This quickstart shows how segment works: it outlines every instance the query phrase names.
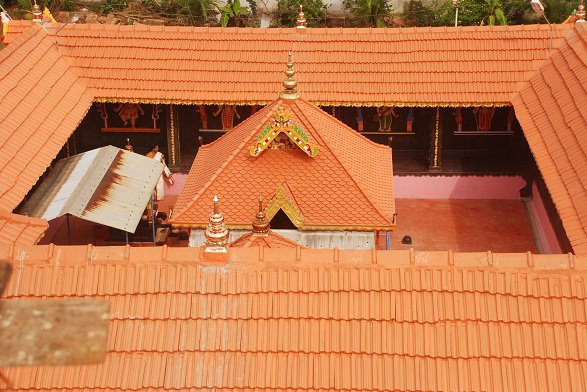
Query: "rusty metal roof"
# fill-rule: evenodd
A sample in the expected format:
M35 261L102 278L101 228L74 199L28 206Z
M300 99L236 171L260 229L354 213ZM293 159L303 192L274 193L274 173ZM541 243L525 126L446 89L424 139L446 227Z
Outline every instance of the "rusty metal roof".
M111 146L106 146L59 161L25 204L20 213L49 220L68 214L90 221L129 232L134 232L163 169L163 165L159 162L141 155Z

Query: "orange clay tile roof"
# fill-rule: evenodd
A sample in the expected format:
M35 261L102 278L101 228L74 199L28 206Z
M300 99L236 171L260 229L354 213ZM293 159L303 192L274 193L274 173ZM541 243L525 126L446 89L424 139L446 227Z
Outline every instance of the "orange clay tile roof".
M227 227L249 227L261 197L269 205L276 196L279 188L283 189L287 199L292 202L302 215L303 223L297 228L322 230L325 226L335 230L367 230L371 228L390 229L393 225L394 204L392 184L393 179L391 149L372 142L322 110L302 99L288 100L278 99L212 143L201 147L198 153L176 204L172 222L177 225L207 226L211 199L217 193L220 198L220 208L224 214ZM311 144L317 144L320 149L316 157L308 157L301 149L281 150L268 149L256 157L250 155L248 148L254 145L262 129L273 120L272 115L280 105L291 113L291 121L305 129Z
M230 247L240 247L244 248L251 247L257 247L261 246L267 248L295 248L301 246L296 242L278 234L270 230L266 235L257 235L253 232L244 235L231 243Z
M56 156L71 134L77 127L92 103L92 96L86 92L86 88L71 69L69 62L63 59L55 45L55 37L50 36L42 29L35 27L28 29L16 38L13 43L0 51L0 205L5 209L11 211L16 208Z
M0 246L13 244L20 245L34 245L42 236L48 227L48 222L43 219L27 217L25 216L11 213L0 207Z
M118 26L95 24L69 24L59 32L59 50L95 94L97 100L113 101L128 100L163 103L267 103L272 101L280 87L282 65L288 50L293 51L304 97L312 103L343 105L380 105L384 103L400 106L487 105L495 104L508 105L518 83L527 80L528 75L540 62L548 57L550 28L546 25L377 29L299 29L211 28L159 26ZM572 29L572 25L552 25L553 42L556 47ZM62 25L47 27L51 35ZM15 34L9 34L9 41Z
M574 32L566 38L564 43L554 50L550 57L519 91L512 101L518 119L562 221L567 235L575 253L587 254L587 92L585 86L587 71L587 26L577 24Z
M103 364L89 366L5 368L1 372L11 385L2 384L5 391L49 390L82 391L158 391L162 390L259 391L583 391L587 389L587 262L586 256L476 253L291 249L230 248L228 264L205 264L200 248L167 248L95 247L91 246L68 246L0 247L0 258L13 262L13 272L2 301L32 298L100 298L111 302L107 358Z

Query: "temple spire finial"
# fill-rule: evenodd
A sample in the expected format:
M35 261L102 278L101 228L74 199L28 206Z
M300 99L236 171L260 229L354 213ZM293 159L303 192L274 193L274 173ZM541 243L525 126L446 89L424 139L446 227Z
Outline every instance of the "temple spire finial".
M298 17L296 23L296 27L299 28L306 28L307 26L307 22L305 18L305 16L303 12L303 7L301 3L299 7L299 12Z
M300 97L300 93L296 90L297 84L297 80L294 78L295 74L294 65L291 50L288 53L288 60L287 67L285 73L286 77L282 84L284 88L280 95L281 98L288 99L296 99Z
M209 217L209 224L205 231L206 243L206 251L213 252L226 252L226 245L228 241L229 233L224 223L224 216L219 210L219 199L217 195L214 195L213 199L214 207L213 213Z
M32 21L35 22L42 22L42 12L40 9L39 5L38 5L36 0L35 0L33 6L32 16L33 15Z
M263 210L262 204L262 200L263 199L259 198L259 204L258 211L255 218L252 223L252 228L253 235L266 235L269 231L270 227L270 223L266 220L266 216Z

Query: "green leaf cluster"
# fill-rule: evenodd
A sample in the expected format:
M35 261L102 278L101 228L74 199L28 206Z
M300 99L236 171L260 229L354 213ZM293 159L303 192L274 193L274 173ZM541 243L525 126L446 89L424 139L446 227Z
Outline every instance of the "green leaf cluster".
M343 0L343 6L351 13L351 20L354 25L364 27L385 27L387 26L393 12L393 8L389 0Z
M273 27L295 27L299 11L300 3L303 7L303 10L308 27L320 27L325 25L326 19L327 6L323 0L277 0L277 9L272 24Z
M239 26L244 25L249 15L249 11L246 7L242 7L239 0L227 0L226 5L220 9L221 16L220 23L222 27L226 27L230 25L235 26Z

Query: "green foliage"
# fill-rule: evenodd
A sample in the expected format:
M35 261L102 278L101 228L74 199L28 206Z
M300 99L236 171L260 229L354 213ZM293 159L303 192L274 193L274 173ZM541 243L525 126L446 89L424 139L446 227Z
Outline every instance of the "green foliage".
M528 22L523 18L527 12L531 12L530 2L526 0L459 0L458 7L459 7L458 24L463 26L488 25L523 24ZM455 11L451 1L447 1L439 5L436 18L436 25L454 25Z
M551 23L561 23L565 21L570 15L574 14L575 9L579 4L579 0L541 0L545 8L545 13L547 17ZM537 20L541 22L541 20Z
M352 21L356 26L373 27L386 27L393 10L389 0L343 0L343 6L352 14Z
M292 27L296 26L296 22L299 12L299 8L300 2L303 7L303 10L308 27L318 27L325 26L327 6L323 0L277 0L277 8L273 22L273 26L278 27Z
M403 13L402 17L403 21L406 26L434 26L436 22L435 17L435 11L433 8L423 5L421 0L411 0L408 2L404 3L403 9Z
M206 24L211 22L211 17L215 15L217 7L215 0L177 0L178 13L180 16L183 22L192 25L199 25Z
M249 15L249 10L246 8L241 6L240 0L227 0L226 5L220 9L221 17L220 22L222 27L227 27L229 24L233 26L240 26L244 25Z
M122 10L128 7L128 1L126 0L105 0L103 4L101 5L100 10L102 13L107 14L113 12L117 12Z

